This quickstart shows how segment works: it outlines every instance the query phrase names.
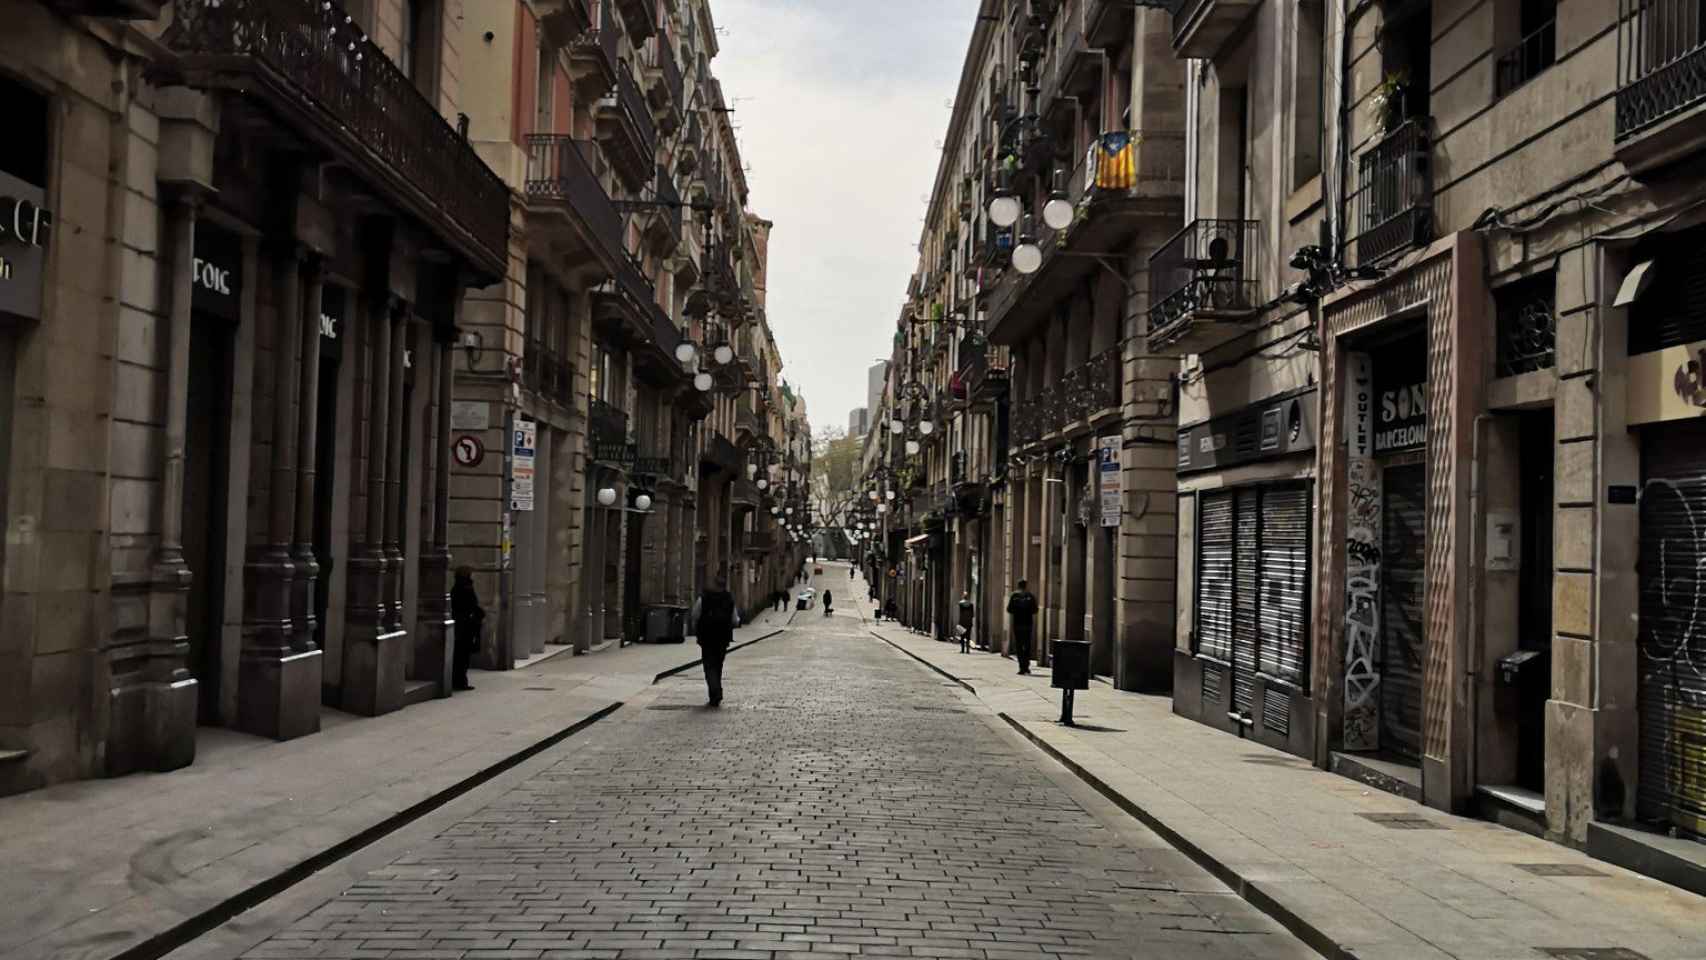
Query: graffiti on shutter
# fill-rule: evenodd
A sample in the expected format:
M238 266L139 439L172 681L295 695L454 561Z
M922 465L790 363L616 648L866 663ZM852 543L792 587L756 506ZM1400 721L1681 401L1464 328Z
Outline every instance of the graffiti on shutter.
M1303 486L1270 488L1263 491L1260 546L1261 582L1260 613L1261 642L1258 667L1263 675L1303 689L1307 686L1304 671L1308 647L1307 600L1309 590L1311 509L1309 488Z
M1234 516L1232 495L1228 493L1204 494L1200 501L1198 571L1196 587L1197 633L1197 653L1230 663L1232 653Z
M1381 746L1401 756L1416 759L1420 757L1425 636L1423 626L1425 551L1425 468L1419 464L1386 469L1383 482L1380 689Z
M1639 609L1638 654L1639 777L1637 815L1697 836L1706 836L1706 568L1706 423L1691 421L1648 430L1643 437L1643 464L1646 476L1640 500Z
M1257 667L1259 593L1258 562L1261 535L1260 490L1246 487L1237 493L1235 527L1237 532L1234 568L1233 691L1233 711L1247 714L1252 704L1254 679Z

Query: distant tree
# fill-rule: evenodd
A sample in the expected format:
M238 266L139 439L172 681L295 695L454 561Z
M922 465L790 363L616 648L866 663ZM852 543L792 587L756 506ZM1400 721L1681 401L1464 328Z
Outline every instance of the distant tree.
M821 428L814 439L814 472L824 477L831 497L843 495L851 490L856 477L861 445L857 438L848 437L844 428L838 425Z

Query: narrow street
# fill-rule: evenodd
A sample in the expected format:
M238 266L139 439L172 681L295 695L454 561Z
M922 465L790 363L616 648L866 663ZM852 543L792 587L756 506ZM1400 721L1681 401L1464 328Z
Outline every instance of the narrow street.
M432 825L437 840L413 849L242 955L253 958L326 957L402 960L523 960L527 958L1048 957L1308 957L1312 952L1144 829L1088 792L948 683L873 637L844 601L830 619L814 604L788 632L730 656L724 707L706 710L700 674L686 672L554 750L547 766L469 815ZM843 567L824 578L833 592L851 600Z

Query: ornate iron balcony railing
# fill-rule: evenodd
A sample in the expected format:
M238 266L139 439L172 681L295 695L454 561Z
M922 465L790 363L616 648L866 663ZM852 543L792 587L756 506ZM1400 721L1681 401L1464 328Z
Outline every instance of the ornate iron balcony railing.
M379 47L359 32L339 4L325 0L174 0L172 22L162 39L181 57L169 69L265 96L270 92L287 94L286 115L305 111L312 115L307 124L318 132L329 130L352 159L366 158L393 192L416 194L467 235L492 264L507 261L508 188ZM257 74L263 83L245 80Z
M627 255L622 243L622 218L587 158L598 148L593 142L576 140L564 134L534 134L527 137L528 167L525 193L528 198L562 200L586 224L592 237L611 261L617 261Z
M1615 135L1620 140L1706 100L1706 18L1698 0L1620 0L1618 31L1618 82Z
M1428 242L1433 236L1430 119L1414 118L1404 121L1358 157L1358 187L1353 199L1356 257L1359 264L1370 264L1411 246Z
M1149 310L1149 327L1152 334L1185 320L1199 311L1232 312L1252 311L1257 306L1259 294L1254 274L1258 221L1208 218L1192 221L1161 246L1149 259L1151 306Z
M1556 20L1550 20L1525 36L1501 55L1495 66L1496 94L1502 98L1556 62Z

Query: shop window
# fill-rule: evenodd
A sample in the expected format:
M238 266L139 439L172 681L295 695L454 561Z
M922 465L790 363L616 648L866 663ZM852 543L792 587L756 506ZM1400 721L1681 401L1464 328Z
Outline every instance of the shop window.
M1628 353L1637 354L1706 340L1706 225L1679 232L1658 234L1641 244L1631 262L1652 261L1649 269L1650 285L1631 306L1628 325Z
M1195 652L1233 667L1234 704L1246 708L1255 675L1302 689L1307 688L1308 598L1311 583L1310 550L1311 501L1309 487L1290 483L1202 494L1199 501L1197 563L1194 605L1196 617Z
M1556 273L1547 271L1508 284L1494 291L1496 322L1496 376L1505 377L1551 368L1555 365L1556 323Z

